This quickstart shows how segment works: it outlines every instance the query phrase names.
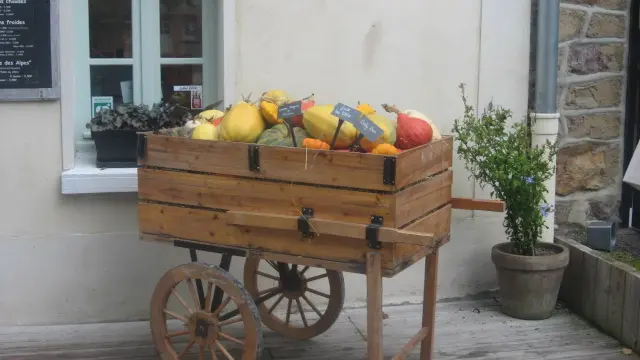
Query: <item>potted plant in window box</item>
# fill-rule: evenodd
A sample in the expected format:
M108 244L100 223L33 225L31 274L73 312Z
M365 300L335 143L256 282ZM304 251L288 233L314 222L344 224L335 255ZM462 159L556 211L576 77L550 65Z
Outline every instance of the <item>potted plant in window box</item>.
M168 102L160 102L151 106L143 105L125 104L113 109L104 109L97 113L86 126L90 131L96 147L97 156L96 165L101 168L132 167L137 167L137 133L147 131L158 131L165 128L175 128L183 126L186 122L192 119L192 115L189 111L174 103Z
M501 309L504 314L516 318L530 320L540 320L550 317L555 307L564 271L569 261L569 250L560 244L539 242L546 218L553 209L545 202L544 195L547 190L544 184L555 173L555 165L552 161L557 149L556 145L548 142L542 146L531 147L531 132L526 122L519 122L509 127L507 121L512 115L510 110L494 106L491 102L481 115L476 116L474 108L467 104L463 83L460 87L465 110L463 118L454 120L453 133L458 143L457 152L473 178L477 179L482 187L491 185L491 196L496 197L506 204L506 212L503 224L509 241L495 245L491 252L492 260L496 268L501 301Z

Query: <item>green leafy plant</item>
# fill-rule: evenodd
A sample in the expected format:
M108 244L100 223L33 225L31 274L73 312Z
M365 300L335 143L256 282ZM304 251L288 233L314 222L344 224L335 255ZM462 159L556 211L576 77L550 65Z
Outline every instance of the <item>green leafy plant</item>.
M160 102L154 104L150 107L146 105L125 104L113 109L104 109L95 115L86 126L89 129L94 132L108 130L132 130L147 131L168 128L180 127L193 118L192 114L184 108L172 102Z
M487 185L492 187L491 195L505 202L506 210L504 224L508 238L511 244L511 252L520 255L532 256L539 255L537 245L545 223L544 218L554 210L543 201L547 189L544 183L555 173L555 166L552 162L558 147L548 141L542 146L532 147L530 129L525 122L517 122L510 127L507 122L512 116L512 112L490 102L481 115L477 116L473 107L469 105L465 93L464 84L460 84L465 109L464 116L454 121L452 132L457 142L457 153L464 162L471 178L477 179L483 188Z

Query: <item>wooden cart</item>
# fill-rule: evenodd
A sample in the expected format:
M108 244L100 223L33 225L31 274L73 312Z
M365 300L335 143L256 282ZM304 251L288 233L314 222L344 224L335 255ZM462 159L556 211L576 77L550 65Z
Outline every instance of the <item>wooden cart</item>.
M367 338L369 359L382 359L382 278L394 276L426 256L422 328L394 359L401 359L418 344L422 343L420 359L432 359L438 260L438 249L449 240L452 208L503 211L502 202L457 199L451 197L453 140L449 137L393 156L266 146L245 143L215 142L143 133L138 138L139 227L142 239L167 242L190 250L192 262L169 270L158 283L151 302L151 326L154 341L162 359L178 359L187 352L195 352L202 358L225 359L259 359L262 351L262 324L284 336L297 339L309 339L329 329L338 317L343 306L345 289L342 272L367 274ZM243 285L228 273L232 256L246 256ZM196 250L222 253L220 266L198 263ZM244 340L229 334L224 328L235 323L243 325ZM326 298L326 309L322 311L308 299L311 293ZM329 293L317 290L311 285L320 278L328 280ZM278 281L274 287L259 290L260 277ZM289 303L283 319L272 311L282 301ZM302 304L319 316L316 322L307 320ZM167 304L174 297L184 312L171 311ZM168 319L176 319L181 327L172 333L168 328ZM260 264L273 267L277 275L268 274L258 268ZM173 346L182 335L186 344L181 352ZM175 286L181 283L187 284L182 296ZM312 277L307 274L310 268L324 272ZM293 316L301 317L302 325L293 325ZM239 355L233 355L229 344L235 344ZM266 306L273 298L276 305Z

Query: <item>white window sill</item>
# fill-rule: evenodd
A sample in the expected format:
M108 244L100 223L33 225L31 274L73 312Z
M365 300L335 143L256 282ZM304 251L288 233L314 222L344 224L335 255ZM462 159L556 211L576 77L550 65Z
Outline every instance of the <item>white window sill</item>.
M95 163L96 159L96 155L95 148L92 142L77 144L74 168L69 170L63 171L61 175L61 188L62 194L78 194L111 193L137 192L137 168L97 168Z

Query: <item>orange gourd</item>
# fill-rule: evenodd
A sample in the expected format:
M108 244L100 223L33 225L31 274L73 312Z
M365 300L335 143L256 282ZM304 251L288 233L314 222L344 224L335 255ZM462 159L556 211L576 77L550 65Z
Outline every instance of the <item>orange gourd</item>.
M323 150L329 150L331 146L327 143L317 139L309 138L305 138L302 143L302 147L305 148Z
M392 145L390 144L384 143L378 145L372 150L372 154L391 155L395 155L399 153L399 149Z

